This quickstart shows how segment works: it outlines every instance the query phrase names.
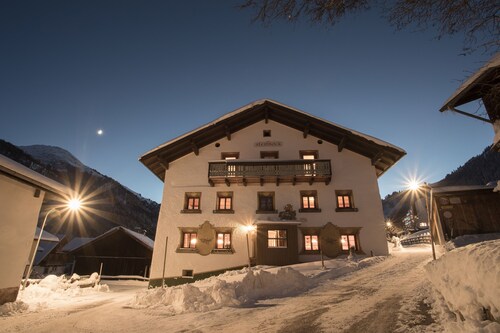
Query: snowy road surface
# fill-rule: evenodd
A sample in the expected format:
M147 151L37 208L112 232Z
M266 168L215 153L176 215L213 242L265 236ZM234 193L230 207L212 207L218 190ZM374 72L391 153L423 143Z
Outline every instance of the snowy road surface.
M372 332L441 332L439 323L435 323L429 312L429 308L425 301L430 291L423 267L431 258L429 247L421 250L395 252L393 256L375 265L354 272L339 278L323 281L308 291L293 297L263 300L254 305L243 307L225 307L214 311L184 313L176 315L167 315L161 307L141 309L128 307L137 288L127 288L110 285L112 292L78 298L77 302L66 303L60 306L44 308L37 312L22 313L0 318L0 332L158 332Z

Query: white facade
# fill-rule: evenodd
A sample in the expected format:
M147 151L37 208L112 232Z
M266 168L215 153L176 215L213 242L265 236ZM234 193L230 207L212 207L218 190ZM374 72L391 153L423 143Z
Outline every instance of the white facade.
M294 129L275 121L263 119L199 149L197 155L192 152L169 163L165 174L163 196L157 229L150 277L153 285L155 280L178 278L187 273L195 275L248 265L249 257L255 257L258 250L255 231L249 233L249 249L247 249L247 232L243 227L254 225L276 225L277 230L282 224L298 226L297 240L288 242L289 247L296 243L297 261L319 260L319 251L304 251L304 238L300 228L323 228L328 222L340 228L350 228L358 230L356 237L358 242L357 250L366 254L387 255L388 251L385 238L384 220L377 180L377 175L372 159L313 136ZM216 184L212 187L208 180L209 162L220 160L223 153L239 153L238 161L262 161L261 156L262 151L278 151L278 161L301 160L300 151L316 151L318 160L330 160L332 173L331 182L290 182L277 184L273 182L240 184ZM195 232L206 220L218 231L230 232L232 252L213 251L207 255L183 249L182 232ZM291 204L296 212L296 221L279 221L278 214L258 214L258 192L274 192L275 210L282 211L287 204ZM301 205L301 191L315 191L316 203L321 212L299 212ZM216 213L218 192L231 192L233 214ZM200 211L195 213L182 213L186 205L186 193L200 193ZM355 210L339 210L337 206L337 191L349 191ZM263 136L265 131L270 131L270 136Z
M15 301L24 271L28 263L28 259L34 236L40 210L46 192L65 193L66 189L61 184L44 177L33 171L5 157L0 154L0 282L0 304L11 301Z

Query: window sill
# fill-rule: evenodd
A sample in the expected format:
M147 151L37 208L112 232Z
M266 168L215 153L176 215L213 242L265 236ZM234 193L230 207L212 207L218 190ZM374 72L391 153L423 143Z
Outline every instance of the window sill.
M278 211L276 210L266 211L268 210L256 210L256 214L278 214Z
M301 213L317 213L321 212L321 209L317 208L300 208L299 211Z
M198 250L195 248L177 248L176 251L176 253L198 253Z
M213 210L213 213L216 214L233 214L235 213L234 210L230 209L225 209L227 210Z
M335 212L358 212L358 208L336 208Z
M180 213L187 214L200 214L203 212L199 209L195 210L195 209L190 210L188 209L184 209L180 211Z
M211 253L214 254L233 254L234 252L234 250L232 249L213 249Z

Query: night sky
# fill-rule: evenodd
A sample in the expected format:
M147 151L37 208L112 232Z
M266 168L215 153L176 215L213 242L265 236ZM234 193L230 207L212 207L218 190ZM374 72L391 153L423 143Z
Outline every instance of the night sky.
M18 1L0 1L0 138L17 145L45 144L61 147L69 151L84 163L111 177L144 196L160 202L163 183L138 161L139 156L157 146L257 99L270 98L322 118L387 141L406 150L409 154L379 179L381 196L405 188L404 179L414 175L428 182L437 181L492 143L493 131L490 125L467 117L437 111L465 79L492 56L481 52L462 56L462 36L435 39L436 31L414 32L412 28L397 32L375 10L348 17L334 27L303 22L295 23L278 22L267 27L251 22L253 12L236 8L242 1ZM462 109L475 110L476 104Z

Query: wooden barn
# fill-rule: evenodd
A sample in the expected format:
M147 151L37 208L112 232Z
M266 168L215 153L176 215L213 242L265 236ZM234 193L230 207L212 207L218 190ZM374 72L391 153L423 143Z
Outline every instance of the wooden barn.
M494 186L446 186L448 187L432 188L432 230L435 243L442 244L459 236L474 234L496 233L500 232L500 192L494 192Z
M154 241L144 235L120 226L114 228L99 236L80 245L69 252L73 258L74 264L73 272L82 275L87 275L95 272L99 272L102 263L102 276L139 276L148 277L151 263Z

